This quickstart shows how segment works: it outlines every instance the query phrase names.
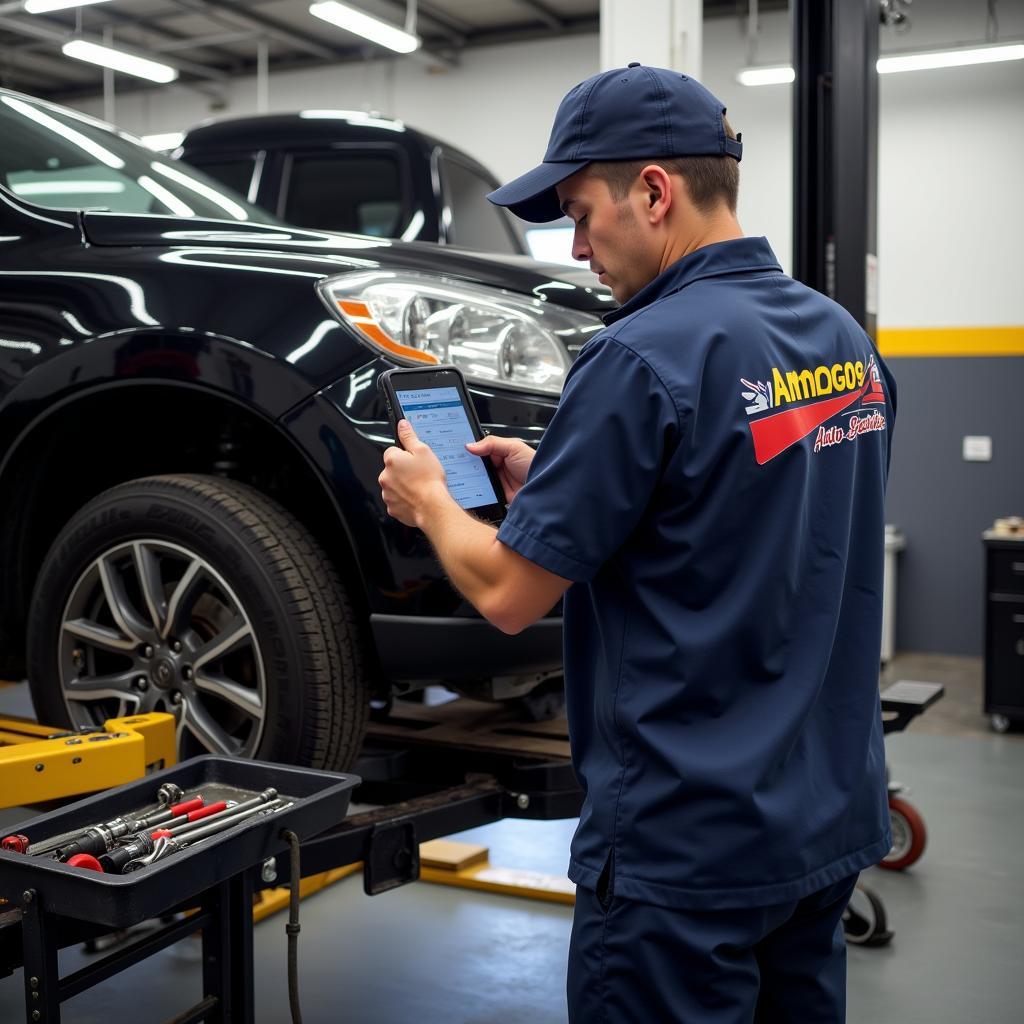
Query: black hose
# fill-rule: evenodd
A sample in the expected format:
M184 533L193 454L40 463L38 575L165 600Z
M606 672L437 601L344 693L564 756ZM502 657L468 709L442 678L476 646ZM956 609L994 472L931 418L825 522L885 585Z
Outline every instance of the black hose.
M298 984L298 936L300 931L299 914L300 890L300 845L298 836L290 830L282 830L281 835L290 845L290 880L289 919L286 925L286 933L288 937L288 982L289 1002L292 1024L302 1024Z

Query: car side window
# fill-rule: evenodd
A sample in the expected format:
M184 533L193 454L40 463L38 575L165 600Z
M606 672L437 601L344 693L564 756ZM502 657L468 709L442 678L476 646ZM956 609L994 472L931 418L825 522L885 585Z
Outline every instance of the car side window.
M280 215L285 221L297 226L383 237L395 237L401 226L403 207L402 180L397 156L387 153L369 155L338 153L293 156Z
M255 157L251 155L245 157L204 160L187 160L187 162L198 168L211 177L243 196L249 195L255 164Z
M516 244L504 212L489 202L485 196L496 187L473 169L445 155L441 160L448 201L451 210L451 222L447 240L451 244L466 248L499 253L517 253L521 250Z

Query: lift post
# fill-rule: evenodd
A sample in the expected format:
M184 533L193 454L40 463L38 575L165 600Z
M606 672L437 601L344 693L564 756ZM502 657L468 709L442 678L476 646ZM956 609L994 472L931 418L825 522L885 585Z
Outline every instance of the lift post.
M793 276L838 302L852 314L874 340L877 327L877 199L878 81L876 67L881 16L879 0L793 0L791 7L795 80L793 94Z

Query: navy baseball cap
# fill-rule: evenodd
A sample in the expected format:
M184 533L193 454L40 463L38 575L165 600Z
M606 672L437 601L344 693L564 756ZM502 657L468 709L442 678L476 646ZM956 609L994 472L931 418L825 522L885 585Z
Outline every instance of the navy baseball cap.
M576 86L561 100L542 164L489 194L487 198L494 204L505 207L524 220L540 223L562 218L555 186L591 162L707 155L726 155L741 160L742 143L726 136L723 119L726 109L699 81L679 72L632 63L627 67L599 73Z

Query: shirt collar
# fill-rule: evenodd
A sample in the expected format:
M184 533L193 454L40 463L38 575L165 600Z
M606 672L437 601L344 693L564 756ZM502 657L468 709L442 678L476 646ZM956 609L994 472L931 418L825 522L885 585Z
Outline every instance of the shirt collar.
M601 317L607 326L702 278L745 272L768 271L783 272L766 238L762 237L745 237L714 243L700 248L676 261L621 306Z

